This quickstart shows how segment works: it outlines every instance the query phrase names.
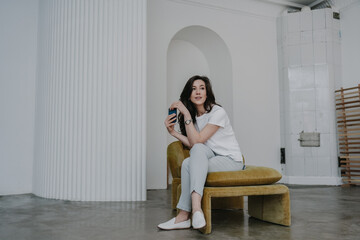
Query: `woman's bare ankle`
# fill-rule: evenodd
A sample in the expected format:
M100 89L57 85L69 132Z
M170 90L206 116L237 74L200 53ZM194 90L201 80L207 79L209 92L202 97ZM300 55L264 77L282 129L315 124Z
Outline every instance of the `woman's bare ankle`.
M190 213L185 211L180 211L178 215L177 215L175 219L175 223L179 223L185 221L187 221L190 217Z
M192 210L192 214L193 214L198 211L203 212L201 208L196 208Z

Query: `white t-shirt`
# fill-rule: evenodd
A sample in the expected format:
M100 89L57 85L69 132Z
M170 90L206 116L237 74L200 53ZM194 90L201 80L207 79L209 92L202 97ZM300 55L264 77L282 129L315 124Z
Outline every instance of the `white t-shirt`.
M217 155L228 156L234 160L242 162L242 154L239 145L237 141L229 119L227 114L223 108L217 105L214 105L211 111L200 116L201 117L196 117L195 127L199 133L207 124L219 125L220 127L213 136L208 139L204 144L214 151Z

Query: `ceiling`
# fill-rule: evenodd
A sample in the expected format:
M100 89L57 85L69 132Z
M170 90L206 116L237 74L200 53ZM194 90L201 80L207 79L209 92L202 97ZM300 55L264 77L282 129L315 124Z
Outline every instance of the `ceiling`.
M337 10L340 10L356 2L360 2L360 0L263 0L261 1L271 2L276 4L283 5L288 7L301 8L305 6L308 6L314 9L329 7L331 7Z

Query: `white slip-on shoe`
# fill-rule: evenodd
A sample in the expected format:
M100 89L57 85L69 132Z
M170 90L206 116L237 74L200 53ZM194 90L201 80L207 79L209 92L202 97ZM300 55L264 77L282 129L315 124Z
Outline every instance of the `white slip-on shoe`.
M190 228L191 224L190 223L190 219L187 220L179 223L175 223L175 217L166 222L159 224L158 227L159 228L163 230L170 230L185 229Z
M200 229L206 226L206 222L204 216L204 215L201 211L197 211L193 214L192 219L192 223L193 229Z

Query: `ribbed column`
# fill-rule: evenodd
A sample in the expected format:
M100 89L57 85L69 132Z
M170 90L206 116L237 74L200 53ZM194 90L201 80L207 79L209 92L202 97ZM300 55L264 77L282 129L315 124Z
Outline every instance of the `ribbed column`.
M42 197L60 199L92 201L134 201L146 199L145 168L146 74L146 0L45 0L40 2L39 21L38 69L35 130L34 193Z

